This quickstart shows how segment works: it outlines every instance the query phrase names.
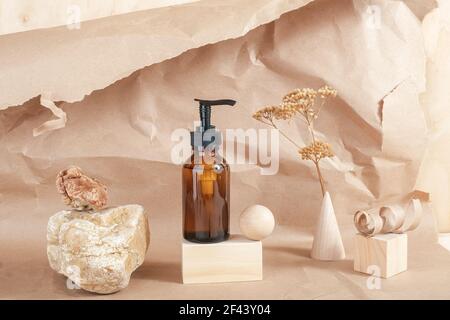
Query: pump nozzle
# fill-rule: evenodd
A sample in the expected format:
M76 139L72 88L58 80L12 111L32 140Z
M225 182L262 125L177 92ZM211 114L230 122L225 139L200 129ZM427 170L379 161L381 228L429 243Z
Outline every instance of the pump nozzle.
M193 100L199 102L199 111L201 123L201 126L196 128L196 132L191 132L191 145L194 147L204 147L208 145L212 142L215 142L216 144L220 144L220 141L216 141L217 139L216 134L211 135L214 136L214 139L204 139L204 133L208 130L214 130L213 134L215 131L215 126L211 125L211 106L223 105L234 106L236 103L236 101L230 99L212 100L195 99ZM194 141L194 136L197 135L197 140Z
M211 127L211 106L220 105L225 105L234 106L236 102L236 101L230 99L212 100L195 99L193 100L199 102L199 106L200 118L202 123L202 127L206 130L210 129Z

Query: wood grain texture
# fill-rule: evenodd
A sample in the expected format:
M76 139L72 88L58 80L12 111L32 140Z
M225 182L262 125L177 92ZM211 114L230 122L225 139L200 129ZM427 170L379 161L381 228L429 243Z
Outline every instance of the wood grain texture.
M367 237L358 233L355 237L355 247L354 270L360 272L379 276L384 278L388 278L402 272L407 270L407 234L381 234L371 237Z
M205 244L192 243L184 240L182 244L182 271L183 283L188 284L201 283L247 281L262 280L263 276L262 269L262 245L260 241L254 241L246 239L241 236L231 236L229 240L221 243Z
M314 235L313 246L312 245L311 257L316 260L331 261L341 260L345 258L345 251L336 217L330 195L327 191L324 196L319 217Z
M267 208L261 205L253 205L248 207L241 213L239 222L240 226L241 233L247 238L251 240L261 240L269 236L273 232L275 225L275 220L272 212Z

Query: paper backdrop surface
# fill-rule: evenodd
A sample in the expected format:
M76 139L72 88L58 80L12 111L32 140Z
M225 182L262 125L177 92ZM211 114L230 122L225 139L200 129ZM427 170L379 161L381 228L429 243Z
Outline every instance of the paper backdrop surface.
M24 103L28 99L50 91L55 101L79 101L94 90L101 89L141 68L176 56L187 50L226 39L238 37L261 24L269 22L279 17L283 13L307 4L310 0L279 1L263 0L237 1L203 0L177 6L170 6L84 22L79 29L71 29L66 26L7 35L0 37L0 58L2 71L0 75L0 89L3 93L0 98L0 108Z
M83 22L100 18L150 9L194 2L199 0L61 0L57 1L47 0L2 0L0 3L0 34L7 34L45 28L67 25L71 28L79 28Z
M213 120L218 128L264 128L252 118L252 113L263 106L278 103L284 94L296 87L318 87L327 84L337 88L339 95L324 108L316 124L317 136L332 144L336 157L323 162L324 174L340 225L345 229L346 246L351 245L352 215L355 210L408 199L416 188L416 182L427 144L428 131L426 112L418 99L426 88L426 56L421 22L405 3L398 1L280 1L255 0L251 1L199 1L185 5L161 8L85 22L78 32L61 27L0 36L0 107L1 161L0 168L0 234L14 250L6 249L6 241L0 242L0 251L7 252L4 263L9 270L19 270L17 263L30 263L37 255L30 255L30 262L18 257L31 249L42 254L39 259L43 278L49 277L45 265L45 227L48 217L63 207L54 187L56 172L73 163L107 184L111 193L111 205L140 202L148 211L155 240L150 247L148 276L158 279L152 266L163 270L166 264L173 264L177 252L173 243L164 251L166 241L179 241L181 226L181 200L180 167L171 162L172 132L179 128L192 128L198 112L192 98L233 98L239 102L235 108L214 110ZM284 140L280 140L280 167L277 175L261 175L257 165L232 166L231 200L232 232L238 232L238 214L247 206L257 203L267 206L274 212L278 224L300 229L302 234L310 234L320 207L320 188L311 163L301 161L296 150ZM307 133L301 122L281 125L300 144L308 144ZM277 297L316 297L333 289L322 284L321 290L302 296L293 291ZM282 232L276 236L279 241L298 241L294 232L287 230L285 240ZM52 117L51 111L59 117L58 122L40 126ZM432 247L428 252L440 252L430 237L426 245ZM351 293L348 297L373 296L365 291ZM346 262L340 268L351 273L351 264ZM337 283L352 288L345 280L338 277ZM296 247L286 243L287 252ZM320 270L313 279L321 279ZM434 227L430 216L428 228ZM16 296L27 294L18 290Z
M2 121L4 136L2 147L5 159L3 175L26 187L39 188L42 184L36 173L49 184L55 174L69 160L75 163L80 159L104 159L106 168L109 162L119 161L125 167L128 159L147 160L149 172L153 161L171 163L172 133L176 128L191 128L198 115L193 98L233 98L239 101L236 109L215 109L213 119L218 128L263 128L250 115L259 108L279 102L283 94L297 87L318 87L326 83L336 88L340 95L325 107L316 127L319 137L333 145L336 157L324 164L325 176L339 213L351 214L355 209L393 198L403 198L412 192L424 150L427 131L423 110L417 97L425 88L425 56L419 21L403 3L395 1L374 1L380 8L378 21L370 22L365 2L344 1L337 3L321 1L285 14L281 19L248 32L245 36L190 50L174 58L149 66L106 88L95 92L76 104L64 102L58 105L67 113L67 127L32 138L29 129L38 127L48 115L39 108L37 99L32 100L23 107L7 110ZM312 224L320 195L315 175L310 163L300 160L295 149L281 140L280 170L276 176L261 176L255 165L239 171L233 181L250 189L243 194L267 200L280 211L279 222ZM65 85L75 83L73 79L62 81L50 76L45 78L62 87L44 87L55 100L77 100L92 89L82 78L78 80L79 88ZM306 130L300 122L283 127L302 145L308 144ZM18 170L23 160L33 167L39 162L54 170ZM189 38L204 38L213 32L199 27ZM118 172L104 178L102 172L94 172L102 178L126 181L128 177ZM97 69L83 75L97 81L96 74L112 75ZM291 213L299 198L304 202L301 213ZM129 62L128 57L117 53L109 58ZM51 56L42 62L56 64L56 56ZM221 38L239 33L228 30ZM116 36L111 34L110 41L121 43ZM80 38L80 46L93 41ZM78 64L90 64L86 59L79 59ZM94 28L93 33L102 32L102 28ZM61 50L71 51L62 43ZM96 50L105 53L102 45ZM3 184L7 192L11 185ZM60 60L66 59L67 54L62 54ZM179 184L178 179L167 183ZM247 19L255 15L247 12ZM169 170L180 170L175 165ZM19 74L12 66L10 71ZM152 54L162 54L157 49ZM172 56L166 53L162 59ZM36 89L43 85L38 81ZM235 30L243 31L234 24Z
M429 139L426 152L416 187L430 192L434 210L437 220L439 231L446 233L450 232L450 152L450 110L449 106L450 100L450 92L445 84L450 80L450 39L450 1L439 1L439 7L426 16L423 26L427 56L427 89L422 96L422 103L426 112L426 117L429 129Z

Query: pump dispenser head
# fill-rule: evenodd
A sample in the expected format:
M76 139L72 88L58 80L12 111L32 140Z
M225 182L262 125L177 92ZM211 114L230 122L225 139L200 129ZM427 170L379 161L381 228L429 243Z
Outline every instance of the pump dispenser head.
M198 149L202 148L202 149L211 144L218 145L221 143L220 136L215 128L215 126L211 124L211 106L223 105L234 106L236 103L236 101L229 99L215 100L211 100L195 99L193 100L199 102L199 111L201 123L199 127L196 127L194 132L191 132L191 147Z

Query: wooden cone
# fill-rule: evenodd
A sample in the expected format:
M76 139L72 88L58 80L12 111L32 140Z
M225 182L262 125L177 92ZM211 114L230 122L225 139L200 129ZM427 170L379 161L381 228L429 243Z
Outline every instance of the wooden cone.
M320 215L319 215L315 232L311 254L311 258L318 260L332 261L337 260L341 260L345 258L345 251L336 218L334 210L329 193L326 192L323 199Z

